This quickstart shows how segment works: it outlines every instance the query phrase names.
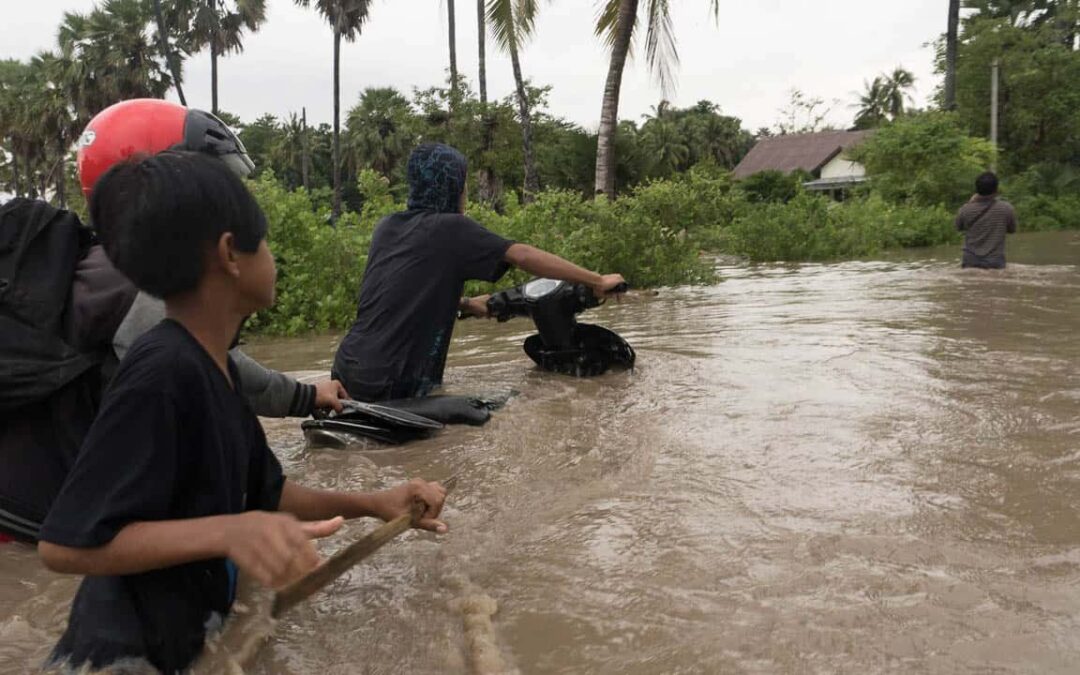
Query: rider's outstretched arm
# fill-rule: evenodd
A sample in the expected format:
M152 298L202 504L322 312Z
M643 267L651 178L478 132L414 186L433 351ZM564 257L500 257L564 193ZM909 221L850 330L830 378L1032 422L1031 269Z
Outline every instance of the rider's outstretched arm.
M585 269L558 256L526 244L515 243L507 249L504 260L537 277L551 278L589 286L598 297L605 295L625 280L618 274L602 275Z

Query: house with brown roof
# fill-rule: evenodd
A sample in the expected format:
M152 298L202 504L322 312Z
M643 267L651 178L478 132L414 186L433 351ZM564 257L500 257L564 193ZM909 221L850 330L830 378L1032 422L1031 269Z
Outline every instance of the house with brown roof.
M744 178L761 171L772 170L788 173L798 170L807 171L815 179L803 184L806 189L836 193L866 181L865 167L847 158L846 151L863 141L872 131L858 131L833 131L775 136L760 139L733 171L735 178Z

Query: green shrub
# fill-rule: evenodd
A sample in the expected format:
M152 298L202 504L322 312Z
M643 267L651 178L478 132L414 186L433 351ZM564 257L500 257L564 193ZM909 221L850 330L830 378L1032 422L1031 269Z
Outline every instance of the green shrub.
M1072 166L1054 163L1041 163L1031 167L1026 171L1011 177L1003 182L1002 191L1004 197L1012 202L1017 211L1020 231L1070 229L1080 227L1080 170Z
M700 257L697 243L665 216L665 209L654 203L645 205L632 195L614 202L586 200L576 193L561 191L550 191L539 194L535 202L510 211L501 216L489 210L470 205L469 214L490 229L506 237L552 252L589 269L604 272L620 272L633 287L642 287L709 282L715 277L710 264ZM516 272L497 286L502 287L527 278L524 273ZM490 291L490 285L472 284L469 292Z
M865 165L873 190L888 201L926 206L944 205L951 208L957 208L970 197L976 176L994 164L995 152L993 145L987 140L968 136L954 113L929 112L904 116L876 130L874 134L850 151L852 159Z
M823 196L803 193L786 204L767 204L754 209L737 219L725 232L723 251L757 261L800 260L822 260L871 256L887 248L906 246L927 246L959 240L950 215L943 207L917 207L891 204L876 196L836 203Z
M370 223L362 225L357 214L345 213L336 227L328 226L328 209L313 210L311 197L301 189L290 193L270 176L250 183L252 191L267 217L269 225L268 242L277 262L278 273L275 306L252 317L246 325L250 331L292 335L310 331L345 327L355 314L357 291L366 261L371 232Z
M583 200L577 193L554 191L542 193L534 203L522 206L511 203L502 215L480 205L470 204L469 215L503 236L544 249L592 270L622 273L635 288L714 281L713 266L699 255L701 245L678 226L680 209L695 209L693 218L707 223L709 209L694 204L694 191L707 179L699 177L699 184L649 186L641 199L631 196L615 202ZM362 171L357 182L364 205L360 214L346 212L335 227L329 227L325 195L310 195L302 190L289 192L269 174L249 184L266 215L270 226L268 240L278 266L277 297L274 307L253 316L246 326L252 332L287 335L347 327L355 317L357 295L374 226L386 215L404 209L404 204L396 203L386 180L374 172ZM528 278L523 272L514 272L496 285L471 283L467 291L477 293L508 286ZM708 180L725 183L724 177Z
M749 203L787 203L793 199L802 192L802 183L812 179L811 175L804 171L794 171L788 174L775 170L765 170L750 175L740 181L739 186Z

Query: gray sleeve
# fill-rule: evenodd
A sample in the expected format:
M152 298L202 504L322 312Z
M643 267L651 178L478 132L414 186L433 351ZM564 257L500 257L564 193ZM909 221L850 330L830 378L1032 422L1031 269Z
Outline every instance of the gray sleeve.
M113 338L113 348L118 360L122 360L134 341L165 318L165 309L164 302L145 293L139 292L117 330Z
M238 348L234 348L230 354L240 374L242 393L256 414L266 417L305 417L311 414L314 408L315 396L315 386L301 383L282 373L266 368L245 354Z
M1009 205L1009 211L1007 221L1007 233L1015 233L1017 230L1017 221L1015 209L1012 205Z

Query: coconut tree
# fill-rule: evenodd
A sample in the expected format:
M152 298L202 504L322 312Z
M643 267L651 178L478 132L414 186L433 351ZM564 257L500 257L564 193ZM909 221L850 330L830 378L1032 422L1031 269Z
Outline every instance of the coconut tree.
M864 91L859 96L859 100L856 105L857 110L854 122L857 129L871 129L879 126L887 120L887 103L885 95L885 85L882 76L874 77L873 82L864 82Z
M956 106L956 78L958 47L959 17L961 0L949 0L946 40L946 68L944 88L944 109L953 110Z
M669 101L663 100L658 105L653 107L653 114L645 116L645 121L640 130L639 139L644 156L648 158L650 172L656 176L666 176L684 167L691 153L674 114L672 113Z
M332 155L333 197L331 219L335 224L341 212L341 194L340 109L340 51L342 39L352 42L357 39L370 14L371 0L294 0L297 5L304 7L314 7L331 25L333 32L333 132Z
M866 89L859 96L855 121L855 126L860 129L874 128L889 120L893 120L903 115L907 104L913 100L908 91L914 86L915 79L912 73L898 66L892 73L878 76L870 83L864 83Z
M670 90L674 83L674 67L679 63L670 11L670 0L603 0L595 32L611 50L608 74L604 86L597 149L595 192L614 199L615 191L616 148L615 139L618 123L618 109L623 72L635 32L640 24L645 23L645 51L646 61L665 91ZM719 15L719 0L708 0L710 13L717 19Z
M497 45L510 55L515 84L515 91L522 133L524 172L523 201L530 202L539 190L539 180L535 165L533 145L533 135L530 106L523 78L519 53L522 45L534 31L539 0L489 0L487 7L487 21L490 25L493 37Z
M266 0L172 0L175 13L187 20L187 37L193 50L209 47L211 58L211 109L216 115L219 111L218 98L218 57L243 51L244 31L256 32L266 18Z
M892 73L883 77L883 89L882 93L887 111L891 120L905 114L906 104L914 102L909 92L914 87L915 77L911 72L901 67L896 67Z

